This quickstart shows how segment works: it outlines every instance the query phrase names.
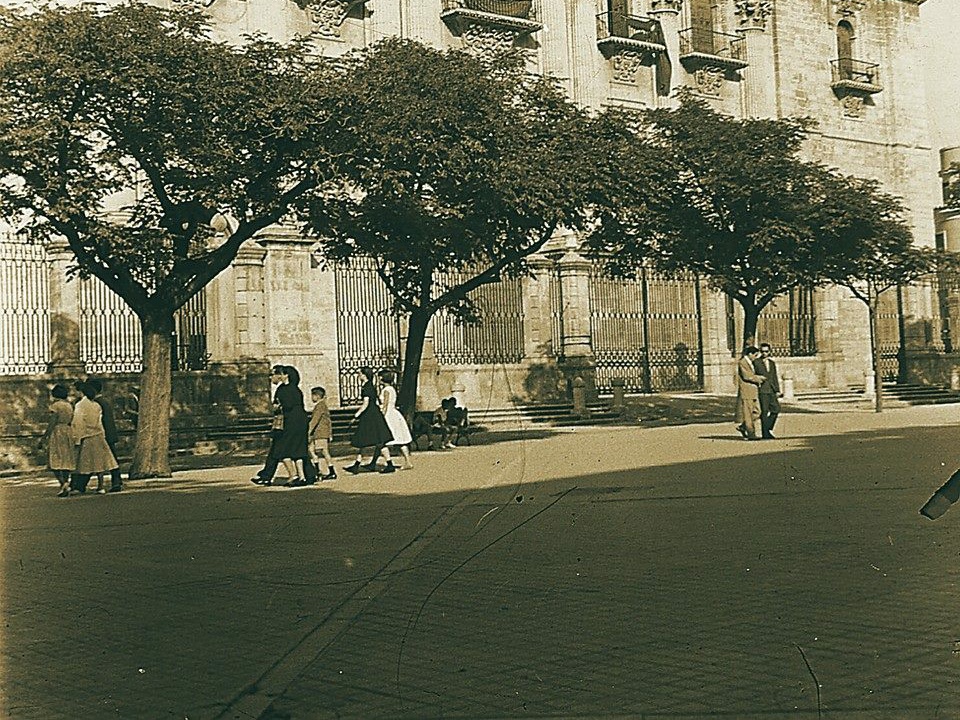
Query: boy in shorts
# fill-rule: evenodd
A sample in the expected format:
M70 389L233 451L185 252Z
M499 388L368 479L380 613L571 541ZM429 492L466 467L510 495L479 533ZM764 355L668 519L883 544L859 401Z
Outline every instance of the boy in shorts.
M332 438L332 422L329 409L325 399L326 392L324 388L318 386L311 389L311 395L314 405L308 430L309 448L311 460L318 469L320 480L333 480L337 478L329 448L329 442Z

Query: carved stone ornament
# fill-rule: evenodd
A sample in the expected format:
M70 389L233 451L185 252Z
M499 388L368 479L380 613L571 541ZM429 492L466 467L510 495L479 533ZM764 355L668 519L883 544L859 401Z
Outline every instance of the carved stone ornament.
M611 59L613 78L616 82L631 83L636 81L637 74L640 68L643 64L643 55L639 52L628 50L623 50L613 55Z
M185 6L190 6L202 8L207 8L211 6L217 0L173 0L174 4L177 4Z
M866 4L866 0L836 0L836 10L837 14L845 17L849 17L862 10Z
M340 27L352 7L358 4L362 4L366 0L294 0L298 6L307 11L311 21L315 24L317 33L326 37L336 38L340 36Z
M706 66L696 70L694 76L698 91L704 95L719 96L721 92L725 78L725 73L723 69L715 66Z
M855 94L849 94L842 97L840 100L843 117L860 118L863 116L864 99L861 95Z
M679 13L683 4L683 0L652 0L650 12L652 13L665 12L672 12Z
M768 17L773 12L773 0L735 0L735 13L739 18L739 24L741 29L752 29L765 30Z
M460 35L464 48L474 54L484 58L491 58L512 48L517 34L510 29L486 24L481 22L469 22L464 24Z

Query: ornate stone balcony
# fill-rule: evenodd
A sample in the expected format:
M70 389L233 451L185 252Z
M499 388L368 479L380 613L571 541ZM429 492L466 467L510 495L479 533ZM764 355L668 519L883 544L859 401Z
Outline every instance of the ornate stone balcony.
M532 0L443 0L442 19L459 32L473 26L480 25L497 30L511 33L516 37L538 31L543 25L532 17Z
M680 31L680 61L689 70L694 71L705 66L717 67L729 70L738 70L748 66L745 40L743 36L716 32L698 28L688 28Z
M606 54L628 51L650 54L660 53L666 50L660 24L657 20L647 17L615 13L611 11L597 14L597 46Z
M293 0L301 9L306 10L311 20L315 24L317 33L322 36L330 38L340 38L340 28L349 13L357 6L364 6L367 0ZM210 4L214 1L210 0Z
M879 76L879 64L848 58L840 58L831 62L833 80L831 86L835 91L846 93L852 92L867 95L882 92Z

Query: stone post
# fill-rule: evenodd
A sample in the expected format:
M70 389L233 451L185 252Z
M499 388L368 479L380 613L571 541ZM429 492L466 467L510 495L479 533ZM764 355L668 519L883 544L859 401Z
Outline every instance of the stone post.
M669 87L671 93L683 84L684 73L679 61L680 47L679 33L681 29L679 15L684 0L652 0L650 15L659 21L666 49L665 58L670 66L670 74ZM668 98L661 98L668 103Z
M560 367L571 387L573 379L579 377L584 383L584 392L588 402L594 401L597 395L596 384L596 362L591 343L590 319L589 277L591 263L577 252L577 240L571 236L567 242L565 253L558 262L563 301L563 358Z
M586 384L582 377L577 376L571 381L572 390L573 414L579 418L588 418L590 413L586 395Z
M47 372L59 378L78 378L85 374L85 365L81 358L79 326L80 320L80 306L79 295L80 281L77 277L67 280L67 269L74 261L74 256L66 241L53 241L48 248L47 253L49 272L48 278L49 288L50 353Z
M744 79L744 109L746 117L759 118L772 118L777 116L774 53L772 32L768 31L768 23L774 11L773 0L736 0L735 12L739 20L739 26L745 37L747 67L743 69Z
M623 414L625 407L625 379L621 377L611 379L613 399L612 399L611 410L617 414Z
M270 362L295 366L301 374L301 388L308 397L310 386L321 385L327 388L331 406L338 403L337 380L335 295L332 289L332 275L314 267L311 250L314 240L302 237L294 228L273 225L257 238L266 251L264 265L265 317L265 343L266 355Z

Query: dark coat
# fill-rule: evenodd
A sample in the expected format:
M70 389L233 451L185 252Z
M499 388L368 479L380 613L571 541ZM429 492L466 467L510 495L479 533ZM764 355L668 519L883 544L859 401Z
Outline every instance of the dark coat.
M308 425L309 418L304 407L304 400L302 392L298 387L287 384L283 384L277 388L274 400L280 406L283 417L283 428L271 446L270 457L278 459L295 459L308 457L307 441Z
M111 404L102 397L96 397L95 400L102 408L102 417L101 419L104 431L106 441L111 448L116 444L119 438L113 410Z
M766 361L762 357L756 359L753 364L756 373L765 377L759 388L759 394L773 394L779 396L781 392L778 375L777 366L775 362L772 358L767 358ZM769 364L769 370L765 366L765 362Z

